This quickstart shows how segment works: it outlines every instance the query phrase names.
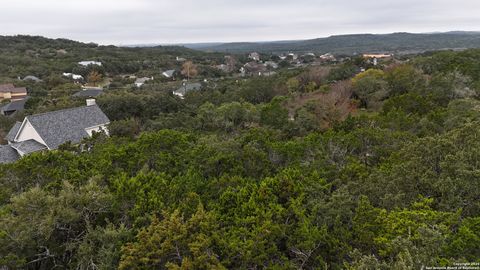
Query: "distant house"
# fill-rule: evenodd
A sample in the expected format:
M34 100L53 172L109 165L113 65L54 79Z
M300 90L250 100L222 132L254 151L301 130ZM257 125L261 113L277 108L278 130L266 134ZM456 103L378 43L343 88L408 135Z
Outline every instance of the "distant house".
M297 60L298 59L298 55L294 53L290 53L286 56L289 57L293 60Z
M326 61L324 62L331 61L336 61L336 59L334 55L330 53L325 53L327 54L324 54L319 57L321 61Z
M229 72L229 66L225 64L219 64L221 65L216 65L215 68L224 72Z
M250 63L246 63L243 67L244 74L248 74L258 76L262 75L262 73L267 72L267 66L264 64L259 63L255 62L248 62ZM241 71L242 73L242 70Z
M173 94L178 96L182 98L189 92L193 91L197 91L202 89L202 84L200 83L183 83L183 85L179 88L177 90L173 91Z
M387 59L393 57L393 55L391 54L385 54L381 53L379 54L363 54L363 56L366 60L367 58L375 67L378 63L378 59Z
M240 74L242 77L246 75L246 71L245 67L241 67L239 70Z
M175 74L176 71L174 70L166 70L168 71L164 71L162 74L164 77L169 78L173 78Z
M149 78L150 77L145 77L141 78L137 78L135 82L134 83L137 88L139 88L143 86L147 81L153 80L153 77Z
M93 133L103 131L108 134L107 126L110 122L108 118L95 103L95 100L89 99L86 106L33 115L25 117L22 123L17 122L7 135L9 146L2 146L0 150L0 155L7 154L10 156L2 163L13 162L14 154L13 149L17 155L17 159L22 156L35 152L41 151L58 149L59 146L67 142L76 144L81 142L85 138L93 135Z
M236 67L237 61L234 57L230 55L225 55L227 56L224 56L225 63L227 70L225 71L229 73L235 71Z
M43 81L42 80L35 76L31 75L25 77L21 80L26 81L32 81L36 83L39 82Z
M270 67L274 69L277 69L279 66L276 62L272 61L266 61L264 64L268 67Z
M87 98L96 97L103 94L103 89L99 88L86 88L79 91L74 94L73 93L73 97L83 98Z
M363 54L363 57L366 58L375 58L379 59L384 58L390 58L394 55L390 54L385 54L381 53L379 54Z
M3 115L8 116L14 114L14 113L19 111L23 111L24 109L25 104L28 98L27 96L27 98L20 100L12 101L9 103L0 108L0 113Z
M179 57L177 55L176 60L176 61L180 62L184 62L187 60L185 58Z
M254 61L260 61L260 54L256 52L253 52L249 54L248 58Z
M0 85L0 101L7 99L14 101L19 100L21 100L27 97L27 89L24 87L16 87L12 84L2 84L4 85Z
M76 81L80 81L84 79L82 75L75 74L71 73L65 73L61 74L65 77L66 77L70 78Z
M93 65L102 66L102 63L97 61L82 61L77 63L80 65L85 66Z

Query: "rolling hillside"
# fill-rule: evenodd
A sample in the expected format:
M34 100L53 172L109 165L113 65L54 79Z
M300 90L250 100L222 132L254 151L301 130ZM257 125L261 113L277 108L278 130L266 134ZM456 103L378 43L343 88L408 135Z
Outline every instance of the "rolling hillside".
M344 35L334 36L309 40L297 41L266 42L256 43L227 43L219 45L199 47L195 45L195 49L210 51L239 53L252 51L267 52L312 52L325 53L329 52L339 54L351 54L367 52L388 52L404 54L407 53L415 53L433 50L451 49L480 48L480 32L448 32L444 33L414 34L406 33L380 34L382 35L368 34ZM185 46L193 48L193 44Z

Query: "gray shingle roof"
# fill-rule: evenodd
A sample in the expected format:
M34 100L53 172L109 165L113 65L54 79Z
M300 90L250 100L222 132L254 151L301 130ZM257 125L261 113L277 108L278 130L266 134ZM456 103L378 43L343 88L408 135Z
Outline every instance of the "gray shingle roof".
M188 83L184 85L183 85L173 93L184 95L189 92L192 91L201 90L202 86L202 84L200 83Z
M88 89L77 92L72 96L76 97L95 97L100 95L103 94L103 90L101 89Z
M20 157L16 150L14 149L9 145L0 145L0 163L6 164L4 163L10 163L14 162L20 158Z
M46 150L47 148L46 146L32 139L30 140L24 141L16 143L12 143L10 146L16 150L20 153L24 154L24 155L43 150Z
M0 110L2 113L7 112L11 112L24 110L24 108L25 104L28 99L28 96L27 98L20 100L13 101L7 104L0 109Z
M73 143L79 143L84 138L88 136L88 134L85 129L88 128L106 124L110 122L108 118L97 105L93 105L63 110L28 116L26 118L32 125L50 149L57 149L60 145L69 141Z
M6 137L6 138L9 142L13 142L21 126L22 122L16 122L14 126L11 128Z

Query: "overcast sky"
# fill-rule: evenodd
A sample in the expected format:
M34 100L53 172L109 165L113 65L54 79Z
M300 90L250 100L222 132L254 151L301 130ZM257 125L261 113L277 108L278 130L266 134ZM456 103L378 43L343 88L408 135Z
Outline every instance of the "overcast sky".
M338 34L361 33L423 32L461 30L480 31L480 0L318 0L132 0L0 0L1 7L0 26L0 35L11 35L20 34L39 35L56 38L62 37L87 42L117 45L155 43L224 42L241 41L259 41L315 38Z

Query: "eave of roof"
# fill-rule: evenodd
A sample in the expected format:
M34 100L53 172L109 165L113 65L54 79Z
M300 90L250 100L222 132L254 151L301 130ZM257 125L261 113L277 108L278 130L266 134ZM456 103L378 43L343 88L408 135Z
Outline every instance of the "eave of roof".
M24 155L30 154L36 152L44 150L48 149L47 148L46 146L32 139L28 140L11 144L11 147L18 151L20 153Z

